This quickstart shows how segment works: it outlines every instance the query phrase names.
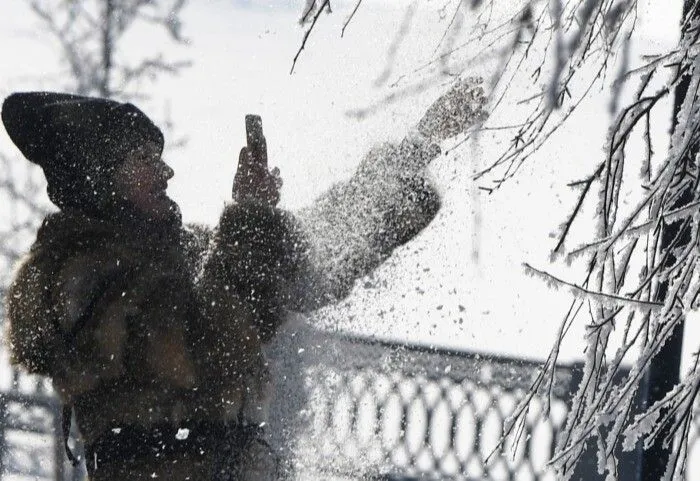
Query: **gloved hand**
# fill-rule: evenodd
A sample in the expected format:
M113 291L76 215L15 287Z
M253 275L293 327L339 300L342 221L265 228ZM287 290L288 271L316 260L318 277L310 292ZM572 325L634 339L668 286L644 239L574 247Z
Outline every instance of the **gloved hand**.
M247 202L253 202L274 207L279 201L282 182L278 168L268 169L267 149L265 138L260 131L258 138L248 138L248 146L241 148L237 171L234 178L233 189L233 200L238 203Z

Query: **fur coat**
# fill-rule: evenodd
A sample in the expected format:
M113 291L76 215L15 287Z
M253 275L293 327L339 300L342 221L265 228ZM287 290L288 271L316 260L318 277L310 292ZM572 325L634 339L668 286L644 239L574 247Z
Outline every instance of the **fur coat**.
M413 238L435 217L440 204L438 195L419 171L438 152L405 144L372 150L351 180L336 185L310 207L293 215L278 209L251 204L227 206L215 230L200 227L158 226L89 217L79 212L59 212L46 218L28 255L19 266L6 300L12 361L33 373L50 376L63 402L73 406L80 430L88 446L127 426L150 427L223 424L264 419L269 387L268 371L261 345L271 338L289 310L308 311L345 297L356 281L380 264L395 248ZM201 472L184 472L183 479L207 479ZM405 168L413 157L416 167L413 172ZM130 475L117 469L114 480ZM152 472L168 473L164 466Z
M30 252L19 267L9 291L7 306L12 361L33 373L50 376L63 402L74 407L80 429L88 447L111 429L132 425L143 427L195 423L255 422L262 414L267 398L267 369L260 345L273 335L282 318L285 300L283 285L297 275L302 244L295 231L291 217L279 210L253 205L231 205L225 210L215 233L199 227L152 226L95 219L76 212L60 212L45 218Z

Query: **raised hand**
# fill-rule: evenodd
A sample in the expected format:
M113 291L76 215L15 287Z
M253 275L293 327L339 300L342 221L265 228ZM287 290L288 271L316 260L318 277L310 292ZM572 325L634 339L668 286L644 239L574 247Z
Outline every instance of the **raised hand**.
M262 133L261 117L249 115L246 117L247 137L247 146L243 147L240 152L238 165L233 184L233 199L237 202L254 202L275 207L279 201L282 182L278 168L268 169L268 162L266 140Z
M446 92L435 101L428 109L417 125L417 131L430 141L436 143L464 132L472 126L485 118L485 114L483 108L486 100L480 79L466 78L458 81Z

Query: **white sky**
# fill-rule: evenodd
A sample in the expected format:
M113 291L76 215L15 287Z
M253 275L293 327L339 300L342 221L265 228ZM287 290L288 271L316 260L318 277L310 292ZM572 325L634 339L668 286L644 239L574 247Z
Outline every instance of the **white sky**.
M262 114L272 165L279 165L285 180L282 205L292 208L307 204L333 182L347 177L371 145L387 140L398 141L440 91L435 89L395 103L359 121L346 112L370 105L392 90L373 86L386 67L387 53L410 1L366 0L342 40L338 33L354 2L336 3L336 14L323 18L301 57L294 75L288 73L303 34L296 22L302 2L280 1L275 9L267 2L253 2L256 8L239 8L242 1L192 0L183 14L185 34L193 41L189 47L173 51L173 55L191 59L195 64L178 77L161 80L153 91L153 101L139 105L158 118L168 98L177 132L188 135L188 146L167 156L176 173L169 192L181 205L185 220L214 223L228 196L238 151L244 141L243 117L247 113ZM430 169L444 197L445 207L434 223L413 242L403 248L376 274L380 288L359 288L342 307L328 310L317 317L350 330L430 344L538 358L546 357L570 296L564 292L551 292L538 280L523 275L522 261L545 269L554 241L551 237L576 199L564 184L584 177L599 160L607 119L607 97L599 91L517 178L494 195L480 197L481 225L475 230L471 174L475 164L484 166L500 147L495 138L483 134L478 145L468 145L436 161ZM55 49L37 29L21 0L8 0L0 20L0 96L15 90L51 89L52 83L37 79L41 73L55 73ZM431 55L447 20L438 17L436 0L421 3L413 25L397 54L391 80L411 71ZM673 42L681 1L652 2L639 21L645 40L637 52L651 53ZM562 360L581 359L581 332L575 332L562 354ZM139 49L153 46L153 40L139 36L132 43ZM2 152L16 152L3 131L0 137ZM480 261L476 265L471 256L474 238L479 239ZM660 118L656 127L658 136L668 130L667 120ZM475 74L489 74L488 65L473 69Z

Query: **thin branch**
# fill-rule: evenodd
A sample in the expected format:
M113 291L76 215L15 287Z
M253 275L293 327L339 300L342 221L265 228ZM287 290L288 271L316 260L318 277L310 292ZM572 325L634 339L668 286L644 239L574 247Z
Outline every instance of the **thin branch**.
M585 199L593 182L599 177L603 170L605 164L600 164L594 173L588 179L568 184L572 187L574 186L583 185L584 187L572 212L565 224L557 244L553 250L553 254L559 253L562 247L570 229L574 221L577 217Z
M359 8L363 0L358 0L353 10L349 16L344 23L344 24L341 31L341 38L345 37L344 36L345 31L349 24L351 22Z
M304 49L307 41L311 33L315 26L317 21L321 14L324 10L326 6L330 6L330 0L324 0L320 7L315 14L313 18L312 22L310 26L306 31L304 35L300 46L294 57L291 69L290 70L290 75L293 74L296 63L301 53Z
M556 285L564 286L569 288L576 293L594 299L606 302L620 303L648 309L659 309L665 305L658 302L641 300L633 298L591 290L567 281L565 281L551 274L533 267L527 263L523 263L527 272L544 278Z
M584 254L591 253L592 250L601 250L606 249L614 242L640 238L643 235L649 234L656 229L659 223L659 219L654 219L635 226L629 226L605 238L594 241L577 248L566 255L569 260ZM700 200L689 204L685 207L663 214L662 213L661 219L668 224L685 219L694 215L700 207Z

